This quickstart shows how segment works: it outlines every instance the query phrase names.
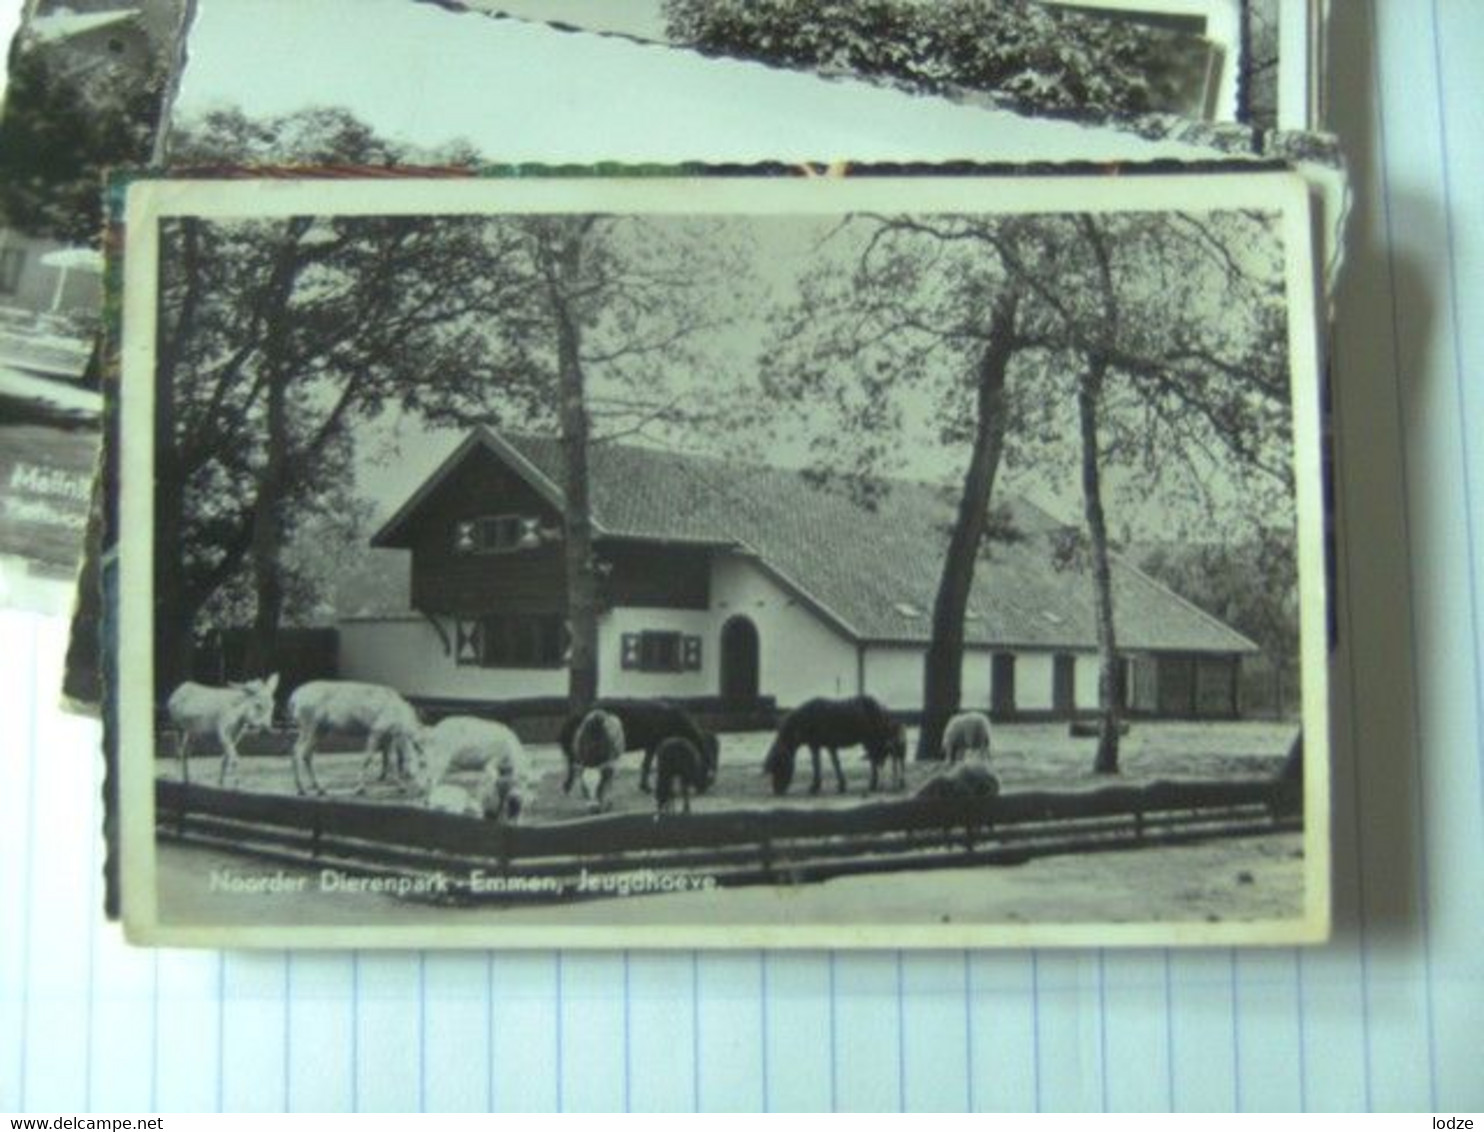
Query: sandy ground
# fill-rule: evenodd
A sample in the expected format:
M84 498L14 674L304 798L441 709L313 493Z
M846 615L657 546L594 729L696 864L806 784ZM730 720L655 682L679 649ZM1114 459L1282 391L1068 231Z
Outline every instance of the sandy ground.
M193 924L377 925L624 924L684 925L698 923L732 925L889 923L912 924L1237 923L1298 918L1303 912L1304 875L1300 835L1286 834L1190 845L1039 859L1020 865L853 877L791 888L756 887L670 895L643 895L538 907L446 907L376 895L319 892L317 872L260 863L200 848L161 844L159 855L161 922ZM234 893L211 889L213 871L239 877L306 877L304 891Z

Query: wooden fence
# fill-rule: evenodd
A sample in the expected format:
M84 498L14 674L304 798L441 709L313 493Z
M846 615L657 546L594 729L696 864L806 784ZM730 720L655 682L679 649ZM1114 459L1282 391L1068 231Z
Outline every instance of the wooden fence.
M1025 862L1031 858L1301 830L1301 805L1282 781L1160 783L1072 793L1026 792L990 798L892 800L828 809L783 808L735 810L658 818L651 814L610 815L546 824L500 824L408 806L237 792L161 779L156 785L157 825L160 838L217 847L289 864L381 877L439 878L421 894L444 899L516 901L568 899L615 894L621 880L627 890L666 891L680 883L729 885L805 883L854 874Z

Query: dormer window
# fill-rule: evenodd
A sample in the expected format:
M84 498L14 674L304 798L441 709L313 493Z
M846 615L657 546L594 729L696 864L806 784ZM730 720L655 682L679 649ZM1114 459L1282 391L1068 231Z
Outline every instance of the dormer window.
M496 554L513 553L539 547L542 541L540 520L533 516L499 515L458 522L455 528L455 550L463 554Z

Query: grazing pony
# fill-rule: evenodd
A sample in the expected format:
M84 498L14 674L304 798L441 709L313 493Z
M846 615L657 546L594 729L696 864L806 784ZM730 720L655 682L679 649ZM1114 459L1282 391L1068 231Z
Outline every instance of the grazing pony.
M655 794L658 816L672 811L677 794L681 801L683 812L689 815L692 792L704 792L711 784L714 766L709 769L703 753L688 740L675 735L664 740L657 748Z
M582 718L570 740L563 744L568 759L568 772L564 790L569 792L574 776L580 781L583 797L589 797L584 772L591 769L600 772L593 810L600 812L609 807L608 793L616 772L617 762L626 749L625 727L617 716L603 709L595 709Z
M798 748L806 745L811 751L813 772L810 794L818 794L821 788L821 749L829 752L840 794L846 791L846 780L837 754L840 748L862 746L872 767L871 790L877 789L880 765L889 761L899 767L905 762L905 731L878 701L868 695L842 700L818 698L807 701L786 716L765 758L764 772L771 776L774 794L785 794L791 785Z
M413 707L394 690L380 685L340 681L315 681L299 686L289 700L289 711L299 730L292 757L297 791L303 795L305 773L315 793L326 793L317 778L312 761L316 739L322 730L366 732L367 740L356 794L365 793L370 769L380 752L385 773L390 755L395 754L398 767L404 772L420 763L422 726Z
M892 789L900 790L905 788L905 770L907 746L907 734L905 726L898 720L892 719L889 736L883 744L866 746L866 755L870 763L871 772L868 790L873 793L879 789L880 771L883 763L890 766L892 777Z
M167 712L172 723L179 730L178 756L180 760L182 781L189 782L189 750L193 739L215 735L223 749L219 783L225 786L229 773L236 774L239 757L235 742L248 730L266 730L271 726L274 708L274 699L279 677L276 673L264 679L232 684L222 689L187 681L176 688L167 701Z
M675 736L689 740L701 753L706 764L708 784L715 776L719 747L715 735L702 731L682 708L663 700L617 699L601 699L593 707L616 718L622 726L626 750L644 750L639 789L648 792L651 771L657 750L664 739ZM567 760L568 770L563 789L569 793L580 770L573 756L572 738L585 717L583 713L571 716L563 723L559 741Z
M950 765L966 758L971 757L987 763L990 757L991 739L991 722L984 714L977 712L965 712L956 715L948 722L943 733L942 748L944 758Z

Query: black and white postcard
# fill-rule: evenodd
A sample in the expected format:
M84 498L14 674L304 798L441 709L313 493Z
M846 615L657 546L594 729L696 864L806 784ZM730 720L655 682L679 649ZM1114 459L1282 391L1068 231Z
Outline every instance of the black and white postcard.
M929 93L982 92L1050 110L1102 113L1167 113L1293 130L1314 129L1317 123L1308 90L1315 7L1307 0L914 0L866 6L838 0L738 3L733 0L464 0L469 8L497 15L785 67L854 76Z
M517 167L617 163L633 165L962 163L1052 165L1071 163L1294 163L1320 188L1325 268L1337 264L1349 192L1333 138L1164 114L1132 115L1109 111L1053 113L1013 99L958 99L845 71L765 65L753 59L678 48L654 32L657 0L517 4L522 18L492 15L506 7L385 0L197 0L161 145L173 166L312 165ZM298 66L300 43L323 44L316 68ZM718 8L763 12L774 6L719 4ZM363 35L347 35L347 27L375 28Z
M1208 34L1210 7L1236 9L1235 0L1209 0L1199 12L1176 3L1161 11L1053 3L1036 0L896 0L868 5L832 0L628 0L624 3L567 5L587 27L648 38L705 54L751 60L773 66L849 75L927 94L976 92L1050 110L1132 114L1173 113L1195 118L1236 117L1235 84L1223 84L1223 73L1230 61ZM505 4L495 0L472 7L551 21L560 18L562 3ZM1226 105L1217 107L1224 85L1228 87Z
M1191 177L641 178L133 181L125 206L118 688L124 923L136 942L212 946L874 946L1269 943L1322 940L1329 930L1328 749L1316 296L1309 189L1295 174L1274 172Z
M149 162L185 10L184 0L150 0L129 6L94 0L37 0L28 7L9 54L5 104L0 123L0 604L46 608L64 605L70 594L55 581L73 579L80 561L98 461L102 396L95 348L102 318L104 178L109 167Z

